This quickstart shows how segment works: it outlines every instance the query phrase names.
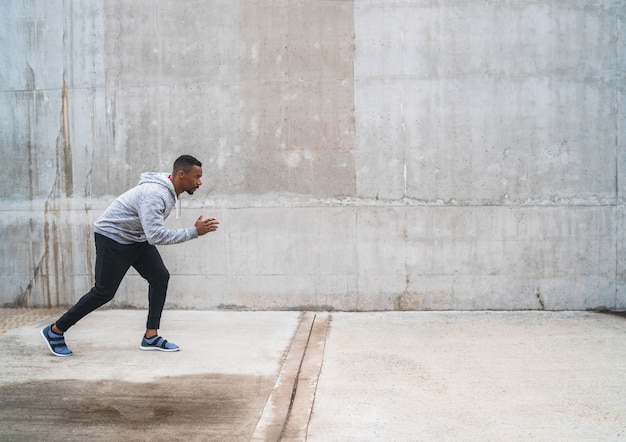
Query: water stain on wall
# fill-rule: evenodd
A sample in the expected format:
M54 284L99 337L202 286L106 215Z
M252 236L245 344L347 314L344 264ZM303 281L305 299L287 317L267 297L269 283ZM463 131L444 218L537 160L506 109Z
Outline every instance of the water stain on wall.
M16 305L20 307L28 307L42 304L42 297L44 306L59 306L59 294L69 291L65 275L72 275L68 268L73 268L72 261L71 247L72 241L71 228L60 221L60 217L71 212L70 200L73 194L73 175L72 148L70 140L70 127L68 103L68 94L65 77L63 77L61 94L60 129L56 142L55 181L45 202L43 217L43 253L33 270L33 276L16 301ZM31 299L35 296L38 300ZM42 295L38 297L35 293Z
M63 77L62 95L61 128L57 142L57 182L54 183L56 188L59 184L63 185L64 196L71 197L73 193L73 179L72 150L70 142L70 126L69 119L68 98L65 77Z

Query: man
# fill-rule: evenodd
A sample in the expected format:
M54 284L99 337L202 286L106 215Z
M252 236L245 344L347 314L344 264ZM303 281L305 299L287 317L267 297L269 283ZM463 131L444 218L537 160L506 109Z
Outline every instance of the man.
M87 293L57 321L41 330L41 334L50 351L57 356L71 356L72 352L65 343L64 332L85 316L110 301L114 296L123 278L131 266L149 283L148 297L149 305L146 332L139 347L143 350L178 351L179 347L159 336L158 331L170 276L155 245L175 244L190 240L216 230L219 223L215 218L204 219L202 214L193 227L182 229L166 229L164 222L176 204L181 193L193 194L201 185L202 163L190 155L182 155L175 161L171 175L151 172L142 174L139 184L118 197L104 212L94 224L96 252L95 275L95 286Z

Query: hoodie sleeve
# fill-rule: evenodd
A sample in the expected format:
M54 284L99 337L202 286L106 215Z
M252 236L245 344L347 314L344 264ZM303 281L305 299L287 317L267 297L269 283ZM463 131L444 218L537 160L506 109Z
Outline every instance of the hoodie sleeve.
M162 196L157 193L145 195L138 207L138 215L148 243L152 245L165 245L181 243L199 237L195 227L180 229L167 229L165 226L165 216L166 204Z

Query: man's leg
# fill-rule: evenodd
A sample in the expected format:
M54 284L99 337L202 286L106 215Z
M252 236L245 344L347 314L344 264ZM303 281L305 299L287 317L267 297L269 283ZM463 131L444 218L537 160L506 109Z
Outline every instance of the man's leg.
M148 281L149 285L148 293L149 303L148 315L146 328L152 330L156 330L160 328L160 321L166 298L168 285L170 276L169 272L165 266L159 253L156 247L145 243L145 248L140 258L136 260L133 266L142 277Z
M95 234L96 253L95 276L95 286L88 292L54 324L60 332L64 332L85 316L110 301L114 296L125 275L137 256L137 244L127 245L120 244L99 234Z
M57 356L69 356L73 353L67 346L64 339L63 333L85 316L109 301L113 298L124 276L135 258L137 251L137 247L122 245L99 234L95 234L96 253L95 276L95 286L60 318L53 324L44 328L41 332L42 336L50 351Z
M147 245L141 257L133 265L140 275L148 281L149 285L149 308L146 329L146 333L143 338L140 347L143 350L155 350L171 352L178 351L179 347L175 344L169 342L158 335L158 330L160 326L161 315L164 307L169 279L170 276L156 247L151 245Z

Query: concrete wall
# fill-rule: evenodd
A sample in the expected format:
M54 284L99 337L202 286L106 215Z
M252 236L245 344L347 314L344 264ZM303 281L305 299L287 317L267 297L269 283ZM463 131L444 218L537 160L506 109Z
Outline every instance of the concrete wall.
M95 255L91 225L104 208L148 170L168 171L179 153L192 153L204 162L204 186L192 197L184 197L182 217L167 220L170 227L190 226L201 213L221 219L220 231L189 243L160 248L172 275L168 306L185 308L318 309L626 309L625 209L626 181L625 123L626 5L621 0L455 1L384 0L166 1L101 2L3 1L0 17L0 141L5 167L0 179L1 305L42 306L71 304L90 288ZM114 301L115 306L144 307L148 301L146 283L132 270Z

